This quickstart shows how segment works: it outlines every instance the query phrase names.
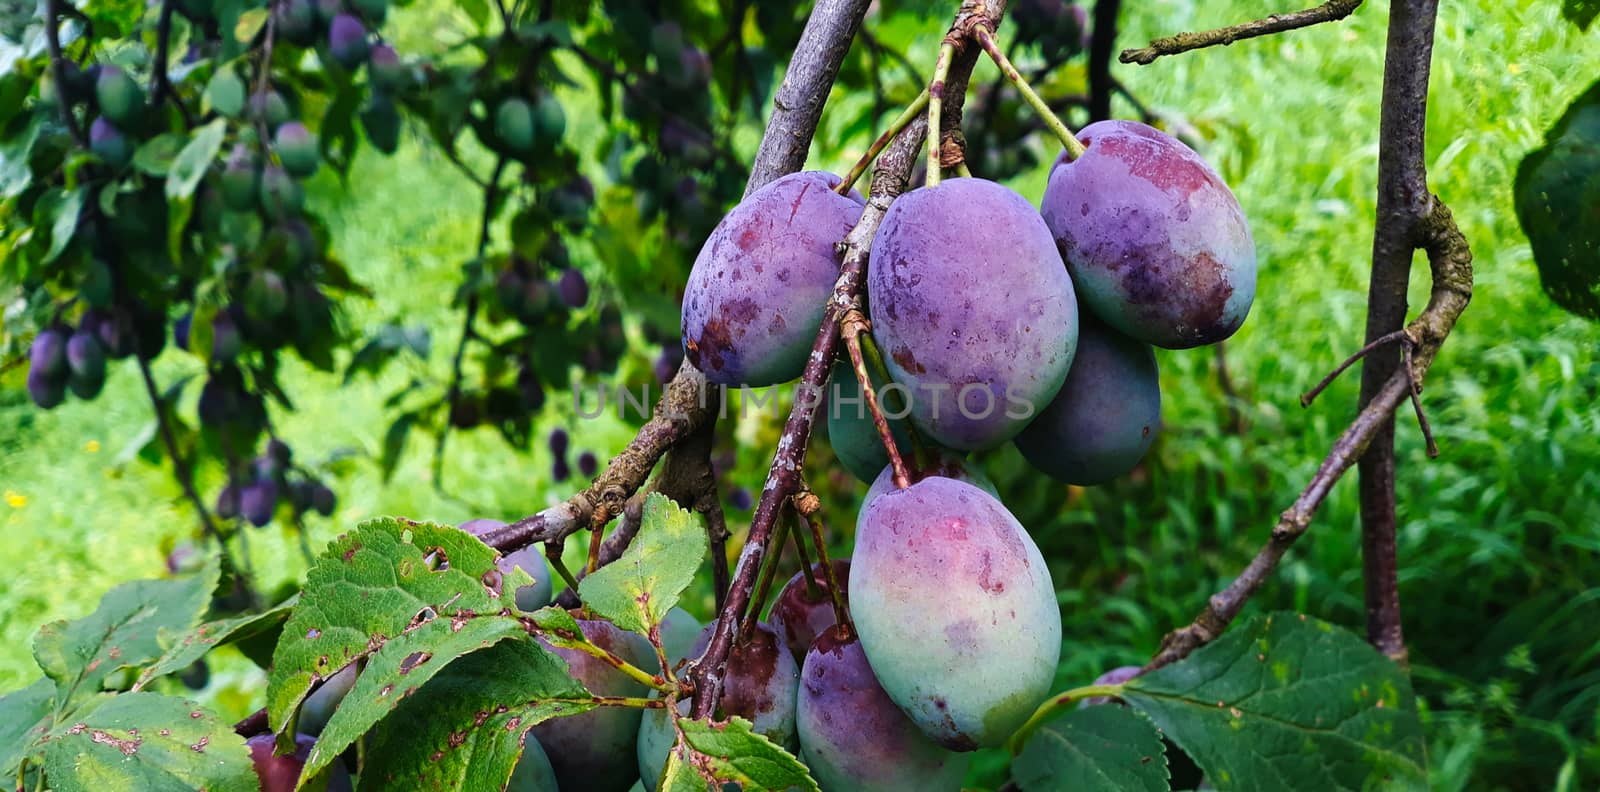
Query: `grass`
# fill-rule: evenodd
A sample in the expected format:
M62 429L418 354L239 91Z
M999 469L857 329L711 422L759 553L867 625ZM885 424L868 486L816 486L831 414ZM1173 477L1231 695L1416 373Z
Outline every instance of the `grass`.
M1593 788L1600 784L1596 731L1600 716L1600 385L1600 330L1558 311L1542 296L1530 252L1510 208L1515 166L1593 74L1595 34L1582 35L1559 18L1559 4L1473 1L1441 7L1428 132L1429 184L1453 209L1477 257L1475 299L1433 370L1424 395L1444 456L1430 462L1408 413L1399 428L1402 597L1416 685L1426 708L1434 786L1441 789ZM1230 433L1211 355L1204 351L1161 353L1166 428L1144 469L1127 481L1093 491L1069 490L1026 473L1014 452L996 452L984 463L1052 560L1067 636L1056 687L1083 685L1110 666L1143 660L1167 630L1188 620L1248 559L1354 412L1357 375L1340 380L1310 409L1299 408L1298 394L1360 343L1371 242L1385 3L1374 2L1338 24L1117 69L1146 103L1206 133L1205 153L1232 184L1252 222L1261 258L1261 285L1250 321L1225 350L1249 428ZM434 329L432 364L350 384L296 367L290 377L302 405L279 424L306 459L354 450L358 461L339 464L340 512L310 527L317 544L377 513L440 519L524 514L572 490L548 481L550 459L542 447L517 455L489 432L458 433L451 441L446 496L430 486L427 443L416 437L394 480L384 485L371 463L386 427L377 405L413 371L442 371L459 330L450 295L475 238L476 193L442 161L410 146L393 160L363 157L346 192L327 175L314 194L336 230L337 252L378 295L346 316L358 332L399 317ZM98 401L41 413L28 405L17 373L0 392L0 518L16 563L0 584L0 690L19 687L36 674L27 646L39 623L84 614L113 583L162 573L164 547L190 533L193 523L168 475L120 453L148 430L149 413L133 370L122 364ZM1254 609L1299 609L1359 630L1364 620L1355 486L1341 482ZM1227 3L1130 3L1122 42L1231 22L1284 8L1240 0ZM813 161L841 171L868 140L842 130L861 97L836 97ZM770 421L748 421L728 433L740 452L734 482L754 489L776 436ZM253 531L249 554L264 580L294 579L302 568L292 539ZM920 67L930 68L940 21L900 18L882 28L901 39ZM259 675L226 662L210 694L227 710L244 711ZM577 444L610 453L627 440L625 426L585 423ZM161 381L196 372L188 358L170 353L156 365ZM849 497L830 499L834 525L851 524ZM1035 201L1042 191L1042 172L1012 183ZM544 425L573 421L565 404L551 404ZM1412 305L1426 298L1426 269L1417 267Z

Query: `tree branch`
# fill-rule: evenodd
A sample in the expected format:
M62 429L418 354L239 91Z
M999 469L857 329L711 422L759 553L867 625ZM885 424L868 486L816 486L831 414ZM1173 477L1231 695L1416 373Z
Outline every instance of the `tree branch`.
M1115 46L1120 8L1120 0L1096 0L1092 13L1092 21L1088 59L1089 111L1091 122L1105 120L1111 117L1110 105L1116 83L1111 74L1110 65Z
M1377 201L1366 331L1367 343L1401 328L1407 312L1407 291L1413 255L1435 204L1427 188L1425 156L1426 105L1437 0L1394 0L1390 12L1380 124ZM1403 663L1405 651L1398 593L1394 437L1393 417L1382 422L1359 466L1364 577L1369 640L1383 653ZM1360 405L1364 410L1386 390L1401 362L1400 350L1390 347L1373 351L1363 362Z
M1329 0L1315 7L1201 32L1183 33L1154 40L1147 47L1124 50L1119 57L1120 62L1146 65L1161 57L1214 46L1227 46L1237 41L1279 33L1345 18L1361 5L1362 0Z
M47 0L47 19L44 27L47 49L50 59L57 92L60 96L60 106L62 119L70 134L81 146L87 148L89 144L88 139L73 113L72 102L68 101L68 86L59 33L59 17L63 14L61 0Z
M1191 624L1165 636L1159 651L1143 670L1147 672L1177 661L1218 637L1270 575L1291 545L1307 530L1312 516L1339 479L1392 423L1393 415L1422 380L1472 295L1472 255L1448 208L1434 196L1427 218L1419 226L1418 246L1427 251L1433 282L1430 300L1424 311L1403 330L1404 343L1412 348L1410 371L1395 371L1334 444L1330 452L1294 503L1282 514L1267 543L1235 580L1208 600L1208 605Z
M996 0L988 3L964 2L943 42L954 47L951 66L943 88L944 103L942 108L938 134L939 147L938 156L941 167L956 168L964 164L966 142L962 127L964 106L972 71L983 52L971 33L981 24L993 32L1004 18L1007 0Z

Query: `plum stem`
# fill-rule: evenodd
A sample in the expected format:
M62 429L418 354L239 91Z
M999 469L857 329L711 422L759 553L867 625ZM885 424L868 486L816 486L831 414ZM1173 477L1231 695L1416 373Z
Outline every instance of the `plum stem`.
M889 458L895 486L899 489L906 489L910 484L910 476L893 436L892 430L881 408L871 379L867 370L861 346L860 337L870 326L868 321L857 308L852 308L845 314L841 327L841 333L856 377L875 426Z
M755 585L755 593L738 633L738 643L743 643L748 639L766 604L776 573L776 569L781 558L781 551L789 532L789 521L778 518L772 537L772 545L776 550L761 569L760 576Z
M808 524L817 550L820 564L827 582L837 624L854 633L853 624L850 619L842 588L827 553L822 523L818 516L821 506L820 501L808 485L802 483L800 492L792 499L796 510Z
M1044 99L1037 94L997 44L991 30L985 25L974 26L973 35L1006 77L1018 90L1046 126L1063 144L1068 160L1076 160L1086 149Z
M1111 697L1119 696L1125 688L1126 683L1090 685L1072 689L1056 695L1042 703L1023 725L1012 735L1007 744L1009 752L1014 756L1020 755L1029 738L1043 723L1056 716L1068 706L1083 699L1100 696Z
M579 581L568 568L561 556L558 543L546 543L546 558L555 572L566 584L570 590L576 592L579 586Z
M575 649L605 662L631 678L655 690L666 692L676 688L664 680L637 667L626 660L604 648L591 643L585 638L574 639L564 634L561 645Z
M1362 0L1330 0L1311 8L1280 14L1273 14L1265 18L1200 32L1181 33L1153 40L1147 47L1123 50L1118 59L1123 63L1146 65L1161 57L1214 46L1227 46L1237 41L1292 30L1326 22L1338 21L1349 15L1362 4Z
M930 92L925 88L890 124L870 146L845 175L839 185L833 189L841 195L848 195L865 171L883 150L909 123L920 115L929 106Z
M861 350L869 368L869 373L885 383L891 379L882 354L871 333L860 336ZM923 442L920 434L912 423L908 422L902 425L910 442L912 459L925 463L935 457ZM885 395L883 402L890 410L902 414L908 414L909 410L904 398L898 390L890 389Z
M941 45L931 82L928 89L928 128L932 136L939 130L944 88L955 53L955 45L947 41ZM940 147L931 141L928 147L927 161L926 186L933 187L939 183L941 175Z
M806 546L804 532L796 532L794 536L794 543L801 567L801 576L805 583L808 597L815 598L820 592L816 579L812 570L812 566ZM797 514L799 510L799 504L795 503Z

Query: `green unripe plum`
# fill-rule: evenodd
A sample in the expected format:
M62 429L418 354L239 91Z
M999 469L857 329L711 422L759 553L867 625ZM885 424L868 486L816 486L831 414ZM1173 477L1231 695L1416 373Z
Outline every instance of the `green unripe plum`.
M293 176L300 178L308 177L316 171L320 161L320 154L318 148L318 137L297 121L290 121L279 126L274 135L274 148L286 172Z
M387 43L381 43L372 47L369 58L368 68L371 81L378 88L390 91L402 88L411 82L411 71L400 59L395 49Z
M327 678L315 691L308 695L301 706L296 726L297 731L314 737L319 736L341 703L356 683L359 672L356 663L353 662Z
M525 736L523 753L513 771L505 792L559 792L558 783L551 762L537 739L530 734Z
M368 105L361 113L361 120L369 141L377 149L386 154L392 154L397 150L401 125L401 117L392 100L381 94L373 94Z
M653 708L646 710L641 720L636 746L636 758L641 785L646 792L656 792L672 747L676 739L676 733L666 708ZM679 701L677 709L678 716L687 716L689 711L689 700Z
M291 113L287 102L280 92L269 90L265 92L252 95L249 101L249 109L252 117L259 119L265 123L269 129L275 128L291 119Z
M245 313L252 321L265 323L275 319L285 311L288 306L288 295L284 281L278 273L268 270L258 270L252 274L245 288Z
M582 714L549 720L534 727L532 733L544 748L562 789L581 789L596 792L626 792L639 778L637 763L625 759L635 751L641 713L637 708L603 707ZM578 650L546 647L568 662L570 673L596 695L643 697L648 689L604 661ZM580 620L579 624L587 640L638 666L649 668L654 651L641 637L623 631L605 621Z
M369 52L369 44L366 29L359 19L350 14L340 13L333 18L329 25L329 51L337 62L348 69L356 69L367 59Z
M849 584L853 619L868 660L885 692L924 733L945 748L962 751L1001 745L1048 694L1061 649L1061 619L1051 578L1041 553L1021 525L997 499L970 483L934 476L865 501L859 516Z
M241 212L253 210L256 206L259 198L261 178L258 159L251 148L241 143L236 145L231 152L220 178L220 189L225 205L230 209Z
M863 398L859 382L847 358L841 353L841 359L835 363L828 392L827 415L828 439L840 463L862 482L871 483L889 463L888 453L882 442L870 411ZM903 455L911 452L910 438L906 418L888 418L895 443ZM875 389L886 417L895 413L883 402L888 393L881 384Z
M119 170L126 166L131 159L132 147L126 137L105 118L95 118L90 129L90 148L92 152L114 170Z
M260 198L262 206L271 216L281 218L300 214L304 206L304 192L300 184L281 168L269 166L263 170L260 185Z
M537 140L546 146L551 146L564 136L566 120L563 107L555 97L547 94L541 98L535 107L535 127Z
M671 664L675 664L679 660L688 658L695 645L703 626L692 614L680 607L671 608L661 622L660 631L663 647Z
M804 659L797 718L803 760L824 792L953 792L960 789L970 759L967 755L949 751L931 741L896 705L881 687L858 640L844 639L830 632L818 638Z
M350 0L351 7L363 18L375 26L381 25L385 18L388 5L387 0Z
M122 126L130 126L137 120L144 106L145 97L138 83L121 68L114 65L101 65L95 84L95 93L100 113L113 123Z
M535 140L535 122L532 108L524 99L514 97L502 101L496 110L495 119L495 135L511 153L524 154L532 151Z

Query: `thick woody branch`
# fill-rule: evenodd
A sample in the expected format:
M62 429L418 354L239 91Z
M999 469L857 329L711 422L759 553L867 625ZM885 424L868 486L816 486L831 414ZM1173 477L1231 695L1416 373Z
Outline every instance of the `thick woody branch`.
M45 26L45 39L58 94L62 97L60 104L62 119L71 136L82 146L87 147L89 143L88 139L72 110L72 103L66 100L67 93L66 66L60 42L59 29L59 19L63 11L60 0L48 0L46 8L47 18Z
M879 159L873 173L871 196L861 219L842 243L843 263L830 300L827 305L792 408L783 431L725 602L720 610L708 647L689 674L695 689L692 717L705 718L715 711L727 662L742 614L750 602L757 577L767 553L773 549L769 542L787 501L799 489L801 470L826 382L837 351L840 326L844 313L857 304L862 278L872 240L891 202L903 191L926 132L926 121L915 119Z
M942 87L943 103L938 134L939 147L938 158L943 168L955 168L965 163L965 139L962 130L963 110L972 71L983 53L972 34L977 27L983 26L992 31L998 27L1004 16L1006 0L983 2L979 0L965 0L943 42L953 47L951 67Z
M1272 573L1289 548L1307 531L1311 518L1339 478L1354 465L1413 392L1414 383L1420 383L1472 295L1472 257L1466 241L1455 224L1448 208L1435 197L1430 212L1420 227L1419 244L1428 254L1433 281L1429 303L1422 313L1404 328L1404 342L1412 348L1410 371L1396 371L1372 401L1357 416L1336 442L1307 486L1274 527L1269 540L1240 575L1212 598L1193 623L1166 635L1159 651L1143 670L1150 671L1180 660L1220 635Z
M1118 59L1124 63L1150 64L1160 57L1215 46L1226 46L1238 41L1297 29L1345 18L1361 5L1362 0L1329 0L1319 6L1201 32L1186 32L1154 40L1147 47L1123 50Z

